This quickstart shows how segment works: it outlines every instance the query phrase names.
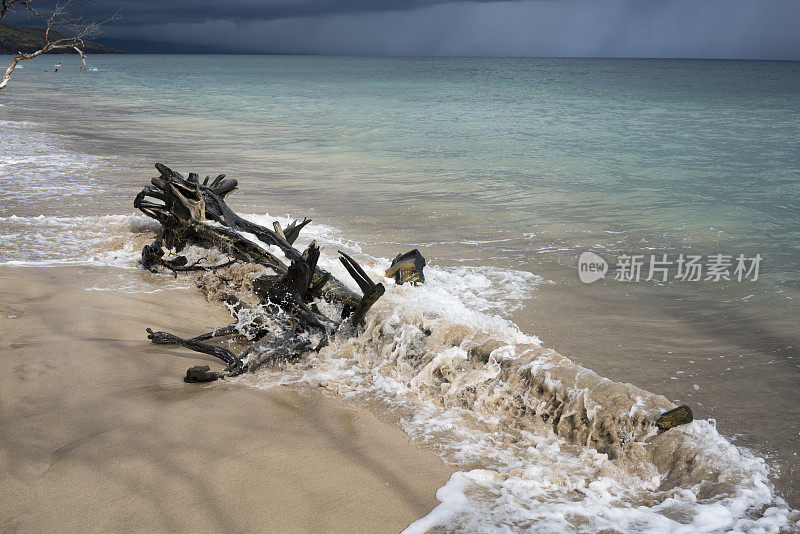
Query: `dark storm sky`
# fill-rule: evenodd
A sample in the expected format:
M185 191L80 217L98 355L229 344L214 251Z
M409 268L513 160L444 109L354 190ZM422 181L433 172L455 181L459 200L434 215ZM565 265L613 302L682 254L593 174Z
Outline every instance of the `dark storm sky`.
M800 59L800 0L535 0L448 2L433 0L96 0L80 4L80 11L104 18L120 7L122 21L105 29L105 38L124 41L135 51L138 42L159 42L166 52L173 46L185 51L198 44L205 51L261 53L301 53L387 55L551 56L751 58L756 59Z

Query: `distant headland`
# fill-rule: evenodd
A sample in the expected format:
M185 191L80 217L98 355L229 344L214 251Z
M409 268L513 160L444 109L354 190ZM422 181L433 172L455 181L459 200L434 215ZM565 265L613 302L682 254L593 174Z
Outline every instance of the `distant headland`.
M0 23L0 54L16 54L19 52L29 53L39 49L45 44L44 28L17 26ZM92 41L85 41L85 46L81 47L86 54L117 54L126 52ZM54 50L49 53L76 53L70 48L63 48L65 49ZM51 32L51 36L55 38L68 37L56 32Z

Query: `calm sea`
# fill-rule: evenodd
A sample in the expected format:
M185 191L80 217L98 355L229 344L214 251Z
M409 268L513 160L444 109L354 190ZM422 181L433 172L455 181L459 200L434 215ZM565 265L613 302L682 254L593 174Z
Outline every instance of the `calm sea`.
M241 187L230 203L241 212L312 217L375 257L390 257L416 246L433 266L466 273L485 268L487 296L502 288L494 311L578 363L616 381L629 382L695 408L696 418L715 419L721 434L767 458L781 494L796 506L800 496L800 208L800 62L574 59L403 59L265 56L168 56L118 55L89 57L90 71L80 73L76 57L52 56L22 63L0 103L0 170L6 183L0 206L0 232L26 246L0 244L7 261L69 261L89 237L72 233L60 253L53 248L64 230L35 216L79 217L129 214L134 193L147 181L157 160L179 170L238 177ZM730 280L679 280L677 258L699 255L705 269L716 254L731 256ZM578 279L578 256L590 250L609 263L607 278L586 285ZM624 282L613 279L622 255L642 255L641 280ZM762 257L758 272L738 282L734 271L737 257ZM671 262L665 281L647 279L651 254ZM547 281L534 286L521 273L533 273Z

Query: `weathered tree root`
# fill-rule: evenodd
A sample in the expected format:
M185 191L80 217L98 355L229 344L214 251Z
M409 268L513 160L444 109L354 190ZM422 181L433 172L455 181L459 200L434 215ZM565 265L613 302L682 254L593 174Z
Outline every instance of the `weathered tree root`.
M152 272L157 272L159 266L164 267L171 271L176 277L178 272L205 271L214 271L232 265L236 260L230 260L221 264L208 266L200 265L196 263L192 265L187 265L188 261L185 256L179 256L172 260L166 260L163 258L164 254L164 250L159 246L154 243L143 247L141 263L144 267Z
M332 335L356 335L368 311L386 291L383 284L373 282L357 262L341 251L340 260L363 293L360 297L339 280L317 266L320 250L314 241L302 253L293 246L301 230L312 221L306 218L301 222L294 221L283 229L276 221L272 230L240 217L223 200L238 187L238 182L221 175L212 180L208 176L202 183L193 172L186 177L159 163L155 165L160 174L137 195L133 205L146 215L159 221L163 228L154 242L143 248L141 264L153 272L163 267L174 273L190 271L212 271L240 263L252 263L268 268L273 274L260 276L253 283L253 291L260 300L258 313L239 300L234 306L237 314L245 308L251 316L245 325L232 325L187 340L166 332L148 330L148 336L154 343L179 345L218 358L228 366L221 372L213 372L204 367L193 367L187 372L186 381L208 381L253 370L266 363L299 358L308 351L321 349ZM169 251L180 252L189 245L215 248L233 258L227 262L212 266L189 265L186 256L164 259ZM247 339L252 345L238 356L230 350L207 342L216 337L232 335ZM314 302L323 299L338 306L340 317L333 319L323 314ZM264 247L271 245L277 246L289 261L288 265ZM419 257L414 265L424 265L424 261L416 250ZM257 240L248 239L243 233L253 234ZM422 281L421 268L414 281Z

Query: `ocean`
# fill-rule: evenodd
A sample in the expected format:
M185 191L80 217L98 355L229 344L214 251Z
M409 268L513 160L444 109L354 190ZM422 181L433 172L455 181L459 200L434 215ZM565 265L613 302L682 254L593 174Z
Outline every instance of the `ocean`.
M339 247L357 254L377 273L398 253L417 247L429 262L428 284L390 295L368 324L365 343L336 347L281 370L265 370L241 381L255 388L309 382L386 412L416 440L433 448L460 469L436 495L443 504L409 529L479 529L701 531L792 528L800 501L800 338L800 92L800 62L588 59L362 58L294 56L115 55L89 57L89 71L80 73L77 57L58 56L64 66L54 73L52 56L24 62L0 100L0 169L5 183L0 203L0 262L22 265L99 264L119 267L119 285L102 289L153 291L159 288L135 267L143 236L153 227L132 209L133 196L152 177L156 160L182 172L223 173L240 180L230 206L263 222L308 216L314 220L303 239L317 238L330 261ZM675 455L699 454L679 481L664 474L664 465L632 467L634 462L577 442L572 434L524 423L536 407L528 383L516 383L508 370L525 364L549 377L537 384L577 411L634 410L615 396L630 384L642 389L642 414L652 408L650 393L693 408L697 421L684 431L685 449L676 444ZM477 372L462 374L476 339L499 341L500 346ZM587 284L579 276L579 257L587 251L607 262L605 277ZM538 367L521 347L551 348L570 359ZM429 343L416 337L431 326L449 334ZM582 390L576 378L599 375L609 380ZM697 281L683 271L692 256L702 269ZM517 395L525 397L523 415L507 401ZM699 474L701 465L718 478L708 484ZM418 362L403 362L402 354L419 354ZM390 313L388 303L405 311Z

